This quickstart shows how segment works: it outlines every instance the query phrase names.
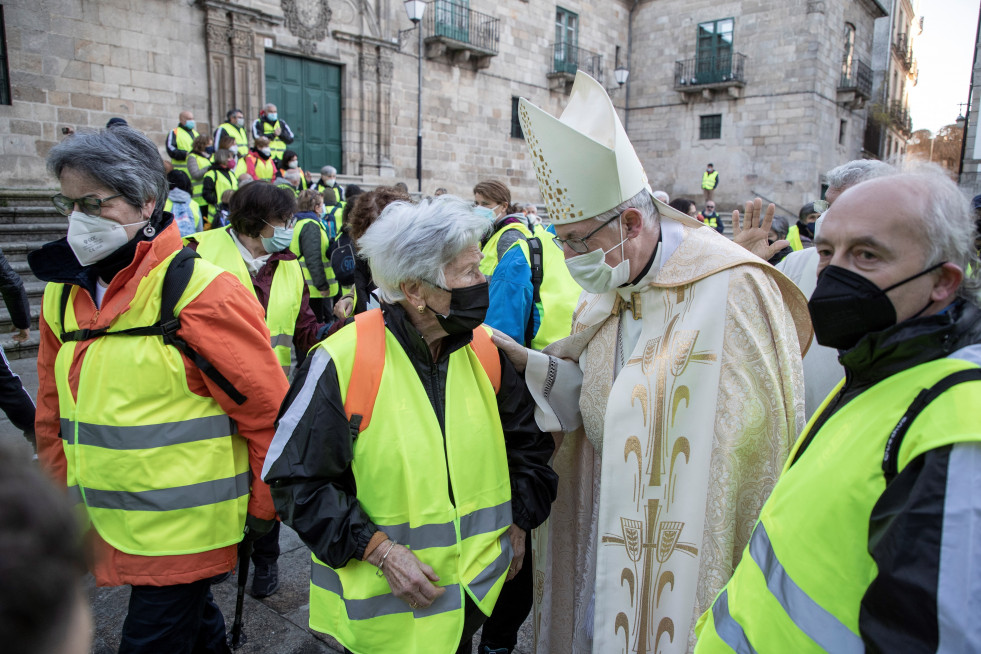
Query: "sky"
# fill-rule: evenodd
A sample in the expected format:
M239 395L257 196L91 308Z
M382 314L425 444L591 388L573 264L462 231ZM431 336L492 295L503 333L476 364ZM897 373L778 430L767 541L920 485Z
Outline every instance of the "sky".
M914 38L914 55L919 65L919 80L917 86L910 90L910 109L914 130L928 129L935 133L942 127L951 123L967 108L958 106L968 101L981 0L920 0L918 10L924 21L924 32Z

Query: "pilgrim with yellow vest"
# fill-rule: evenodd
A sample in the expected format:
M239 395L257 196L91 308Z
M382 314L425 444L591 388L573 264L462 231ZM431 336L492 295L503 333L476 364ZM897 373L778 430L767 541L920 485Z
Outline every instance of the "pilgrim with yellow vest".
M192 187L192 197L203 218L208 218L208 203L203 197L203 185L204 177L213 165L212 155L207 152L214 142L209 136L203 135L194 139L191 151L187 156L186 165L186 172L190 179Z
M179 116L179 125L169 133L166 142L166 149L170 158L173 168L187 172L187 156L192 149L194 140L201 135L195 130L196 125L193 117L193 113L189 111L182 111Z
M256 181L267 181L272 182L277 174L276 162L272 155L269 139L265 137L260 137L255 141L253 150L245 157L246 167L246 172Z
M708 163L705 171L703 172L701 186L703 193L705 202L713 200L714 189L718 186L719 180L719 173L715 170L712 163Z
M502 331L527 346L541 350L552 342L568 336L571 329L573 311L582 290L570 276L564 263L562 250L554 240L554 235L542 228L536 229L534 235L521 219L521 215L512 211L510 190L498 180L485 180L474 186L475 212L487 219L494 230L484 243L481 270L490 281L490 307L488 311L487 324Z
M248 153L248 132L245 126L244 113L238 109L232 109L227 112L226 117L226 121L217 128L214 135L214 143L221 144L223 138L230 138L234 140L237 153L240 158L244 158Z
M360 254L367 258L382 298L381 308L366 312L314 349L307 363L299 370L262 475L275 489L274 501L281 515L311 549L310 626L332 635L351 652L451 653L472 650L472 636L491 612L505 580L520 571L527 532L547 517L557 481L548 464L554 444L535 424L532 399L511 364L496 348L482 320L488 304L487 285L479 269L479 240L487 224L461 200L390 205L359 240ZM306 452L302 460L289 453Z
M332 308L332 300L338 293L340 289L330 262L329 252L330 242L328 235L315 213L308 217L301 217L296 221L289 246L290 251L298 257L314 310L319 319L329 314ZM285 189L284 192L292 192Z
M270 103L265 106L259 117L252 123L252 132L253 140L257 142L260 137L269 138L272 156L276 161L281 160L286 149L294 140L294 135L285 121L280 119L275 105Z
M209 216L213 217L218 215L218 206L221 202L225 191L238 191L238 179L234 173L236 162L234 155L226 150L217 150L214 156L214 163L203 179L202 190L202 196L209 206Z

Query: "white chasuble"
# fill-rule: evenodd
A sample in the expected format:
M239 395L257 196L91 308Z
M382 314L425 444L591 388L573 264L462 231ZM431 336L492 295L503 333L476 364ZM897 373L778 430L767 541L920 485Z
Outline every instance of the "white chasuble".
M805 299L789 280L713 231L686 226L678 249L624 300L615 293L583 296L574 318L573 335L545 349L547 354L579 360L583 374L579 405L583 428L565 436L552 464L561 479L549 523L535 533L535 623L538 654L682 653L692 650L694 623L732 574L762 506L804 421L800 344L811 340ZM625 322L641 320L640 336L633 347L621 347Z

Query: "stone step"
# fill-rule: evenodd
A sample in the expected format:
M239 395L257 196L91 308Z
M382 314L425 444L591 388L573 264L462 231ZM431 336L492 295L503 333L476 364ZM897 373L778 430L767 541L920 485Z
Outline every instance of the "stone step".
M36 241L49 242L61 238L67 234L67 222L61 223L46 222L42 223L0 223L0 247L9 242Z
M29 339L22 343L14 341L10 334L5 334L0 337L0 346L2 346L4 353L8 360L17 360L37 357L39 342L39 332L33 327Z
M21 260L17 261L11 261L9 262L13 270L18 274L25 285L38 282L39 281L33 274L26 260Z
M28 253L40 248L47 243L54 239L48 239L46 240L34 240L0 241L0 247L2 247L3 253L11 264L18 262L24 262L26 265L26 259Z
M56 188L34 189L20 189L0 188L0 206L5 207L52 207L51 201L51 197L60 191Z
M0 311L0 339L11 332L14 328L9 312L4 306ZM40 317L41 308L40 303L31 305L31 324L30 329L33 331L38 329L38 321Z
M49 202L47 206L18 206L14 207L6 206L0 206L0 224L15 223L15 224L36 223L55 223L64 224L67 230L68 219L60 214Z

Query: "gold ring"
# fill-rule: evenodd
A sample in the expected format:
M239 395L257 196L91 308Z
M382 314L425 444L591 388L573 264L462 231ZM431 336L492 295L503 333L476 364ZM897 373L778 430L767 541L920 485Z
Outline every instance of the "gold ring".
M410 602L410 607L413 609L417 609L420 607L414 602Z

